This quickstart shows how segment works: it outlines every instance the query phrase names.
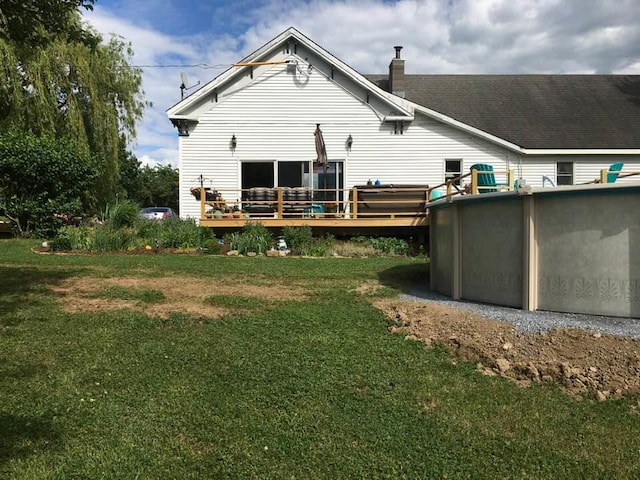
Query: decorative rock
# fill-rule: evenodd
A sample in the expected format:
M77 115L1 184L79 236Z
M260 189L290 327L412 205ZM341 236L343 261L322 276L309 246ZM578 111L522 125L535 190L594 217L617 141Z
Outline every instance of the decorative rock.
M266 252L266 256L269 257L279 257L281 252L280 252L276 250L269 250Z
M229 256L239 256L239 251L237 250L229 250L226 255Z
M597 333L593 334L593 337L596 338L601 338L602 336L602 334L600 333Z
M257 255L257 253L255 252L247 252L246 256L249 257L256 257Z
M507 359L503 358L499 358L495 360L495 362L496 368L502 373L504 373L508 371L511 367L510 363Z

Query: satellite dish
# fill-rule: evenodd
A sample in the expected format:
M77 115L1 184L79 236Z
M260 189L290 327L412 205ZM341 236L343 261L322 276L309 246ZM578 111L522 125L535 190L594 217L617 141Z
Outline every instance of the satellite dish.
M187 88L188 80L188 76L185 72L181 72L180 74L181 82L181 88Z
M187 75L184 71L180 73L181 83L180 87L181 93L181 99L184 99L184 91L194 87L200 84L200 81L197 81L194 85L188 86L188 84L189 80Z

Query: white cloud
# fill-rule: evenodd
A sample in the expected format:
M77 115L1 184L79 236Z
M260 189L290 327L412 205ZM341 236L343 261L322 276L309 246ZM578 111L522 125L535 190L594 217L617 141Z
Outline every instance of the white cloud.
M196 3L191 10L181 9L169 0L153 0L152 4L139 5L142 10L135 12L129 8L110 12L99 4L84 16L102 33L116 32L133 43L135 65L188 64L229 65L256 49L287 28L293 26L361 73L385 73L394 53L393 45L403 45L407 73L640 73L640 57L636 48L640 41L640 2L629 0L606 2L599 0L404 0L393 2L378 0L297 0L239 1L212 9L206 5ZM146 112L144 121L139 127L136 154L145 161L177 164L177 136L164 111L180 99L180 69L160 68L144 68L143 73L145 96L155 105ZM187 13L221 18L230 28L241 29L241 34L190 31L189 36L163 34L145 19L150 8L163 12L164 17L180 14L183 25ZM206 83L223 71L222 67L217 69L184 68L192 83Z

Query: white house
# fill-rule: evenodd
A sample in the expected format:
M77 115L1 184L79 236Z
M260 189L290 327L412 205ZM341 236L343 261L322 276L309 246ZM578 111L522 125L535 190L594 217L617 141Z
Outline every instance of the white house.
M447 176L468 172L471 165L478 163L491 164L495 170L511 169L533 187L584 183L599 177L600 170L615 162L625 162L625 169L640 171L640 76L626 75L407 75L399 46L386 75L362 75L295 29L291 27L191 95L169 109L167 114L179 133L180 207L182 217L199 217L200 205L190 193L190 188L200 186L200 179L234 202L240 190L260 186L318 187L325 180L330 188L343 189L377 180L385 184L441 184ZM323 132L329 164L325 178L323 167L316 164L314 133L318 124Z

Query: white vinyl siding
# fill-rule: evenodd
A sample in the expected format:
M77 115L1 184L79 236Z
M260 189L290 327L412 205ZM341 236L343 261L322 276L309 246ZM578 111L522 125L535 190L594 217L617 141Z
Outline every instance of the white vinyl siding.
M464 164L487 163L503 171L506 167L506 152L485 141L426 117L417 114L415 121L405 124L403 135L394 135L394 123L383 123L381 114L322 74L315 72L302 84L284 68L276 66L218 104L212 102L210 110L202 114L189 137L180 137L180 210L182 216L199 217L199 204L189 192L189 188L199 184L194 180L203 174L206 185L219 190L228 201L235 201L240 184L240 162L249 161L313 161L316 157L313 133L318 122L324 137L329 161L344 160L345 188L365 184L369 179L386 184L439 184L444 182L443 158L464 158ZM345 143L350 134L353 140L352 149L348 150ZM236 136L236 150L230 149L231 137Z

